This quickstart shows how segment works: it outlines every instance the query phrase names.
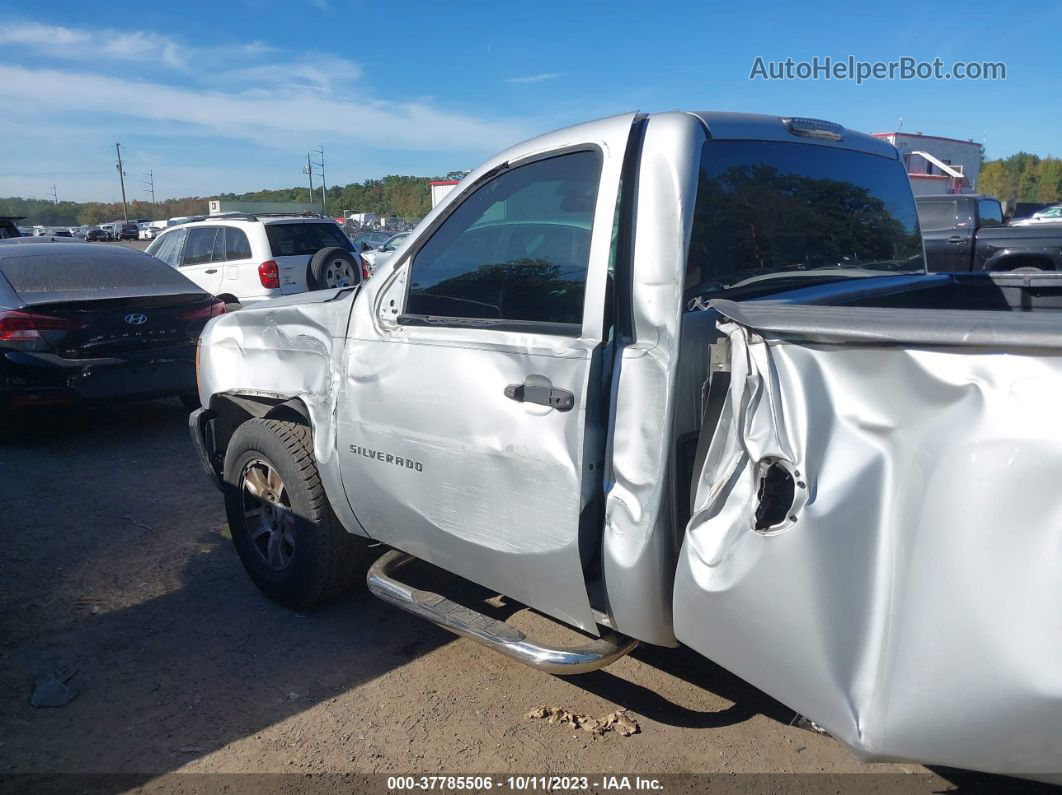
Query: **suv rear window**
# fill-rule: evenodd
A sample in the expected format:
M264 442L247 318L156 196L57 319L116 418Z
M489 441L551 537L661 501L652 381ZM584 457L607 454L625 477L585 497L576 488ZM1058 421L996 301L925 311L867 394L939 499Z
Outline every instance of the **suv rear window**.
M353 246L350 240L335 223L325 222L318 223L294 222L290 223L270 223L265 225L272 256L312 255L325 247L340 247L348 251L353 251Z

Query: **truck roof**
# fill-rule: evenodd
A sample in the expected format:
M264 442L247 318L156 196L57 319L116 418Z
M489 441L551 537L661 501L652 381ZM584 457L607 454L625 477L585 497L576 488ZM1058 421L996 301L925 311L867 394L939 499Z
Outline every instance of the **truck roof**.
M692 113L704 123L712 139L762 140L809 143L856 150L892 158L898 158L898 150L889 142L858 131L842 128L841 139L837 141L819 138L798 136L791 132L784 122L785 117L757 114L708 111L699 111Z

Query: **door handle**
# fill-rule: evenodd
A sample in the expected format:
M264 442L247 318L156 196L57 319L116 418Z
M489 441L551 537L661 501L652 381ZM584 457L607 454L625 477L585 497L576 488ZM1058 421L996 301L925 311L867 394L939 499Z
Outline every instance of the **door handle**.
M945 242L952 244L960 244L964 242L964 238L960 236L956 235L947 238Z
M562 412L570 411L574 406L574 396L572 392L566 390L540 385L523 383L525 384L509 385L505 387L504 392L505 396L518 402L534 403L552 407Z
M215 269L209 269L205 270L206 275L207 274L212 274L217 273L218 269L214 268Z

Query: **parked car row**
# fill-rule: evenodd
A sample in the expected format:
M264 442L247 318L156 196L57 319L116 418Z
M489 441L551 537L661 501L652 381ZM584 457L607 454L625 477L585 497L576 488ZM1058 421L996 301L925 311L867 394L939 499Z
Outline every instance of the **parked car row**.
M1011 220L1010 226L1024 226L1055 223L1056 224L1062 224L1062 204L1047 207L1034 213L1027 217Z
M231 304L245 305L271 298L316 289L348 287L360 283L368 273L351 241L333 220L314 216L301 216L234 213L191 221L163 230L147 249L147 253L178 269L200 287Z

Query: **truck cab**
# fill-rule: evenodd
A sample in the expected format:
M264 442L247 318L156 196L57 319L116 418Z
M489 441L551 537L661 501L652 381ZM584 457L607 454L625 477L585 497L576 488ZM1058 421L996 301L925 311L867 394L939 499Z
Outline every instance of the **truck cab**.
M825 121L736 114L671 112L656 115L626 114L550 133L504 151L470 173L417 227L395 258L359 287L280 298L210 322L201 339L199 362L200 408L189 420L204 467L224 492L234 543L250 576L265 593L286 604L305 606L343 591L370 563L366 538L391 549L368 569L370 591L394 604L548 672L577 673L607 664L639 643L695 648L816 721L863 756L912 758L991 769L1047 764L1024 744L1028 725L984 761L967 732L954 742L908 742L961 723L955 690L946 688L930 710L918 707L919 689L894 663L940 677L944 658L890 630L888 615L916 608L904 599L923 589L948 606L991 564L978 556L955 571L964 588L941 592L925 584L944 564L939 550L927 551L914 586L893 574L923 508L943 517L956 508L971 464L960 455L945 472L936 463L950 451L1006 441L978 460L1012 486L1019 472L994 466L1047 408L1027 391L1019 415L996 412L987 430L976 401L937 434L931 423L968 382L981 384L996 347L1019 346L1028 356L1005 359L1018 381L1027 366L1043 388L1062 384L1061 367L1035 353L1057 346L1058 323L1047 310L1062 308L1062 284L926 274L917 215L903 163L892 145ZM561 649L527 638L513 627L401 581L401 570L416 559L429 562L584 632L582 646ZM986 662L953 679L954 689L1013 677L1013 691L1034 692L1038 683ZM1047 477L1022 468L1020 492L1041 501ZM903 697L887 711L888 691L867 685L897 675ZM988 523L964 512L968 524L935 535L989 532ZM952 636L950 652L979 642L972 626ZM908 624L916 635L937 625L914 611ZM991 381L987 402L1009 389L1010 377ZM1057 714L1037 718L1037 732L1060 728ZM1058 639L1039 650L1047 660Z

